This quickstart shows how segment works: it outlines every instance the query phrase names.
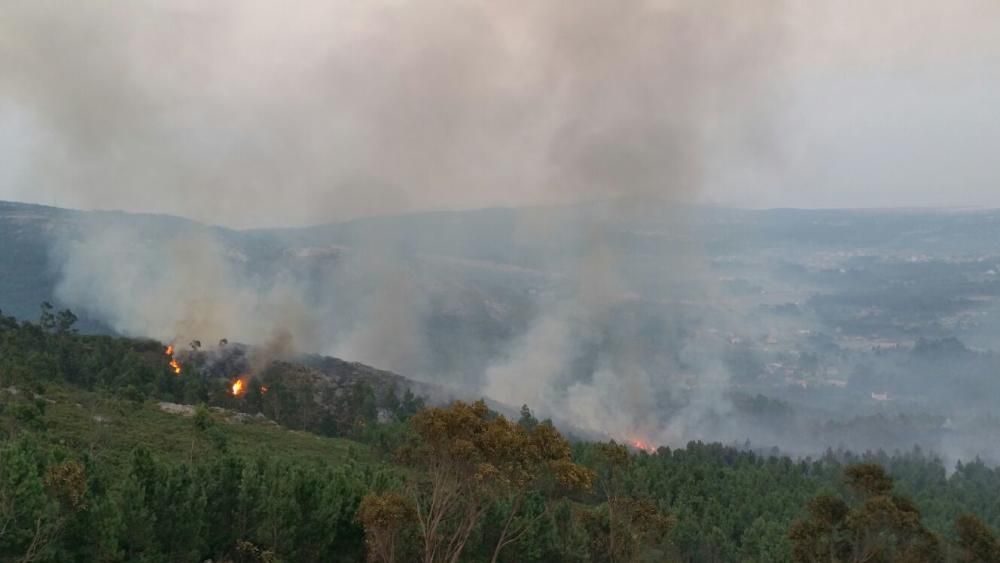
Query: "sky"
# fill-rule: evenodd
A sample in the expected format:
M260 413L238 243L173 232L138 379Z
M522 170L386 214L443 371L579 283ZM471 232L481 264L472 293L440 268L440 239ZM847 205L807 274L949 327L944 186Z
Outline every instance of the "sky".
M747 207L1000 207L1000 174L995 164L1000 146L1000 4L994 0L815 0L807 2L712 0L515 0L499 3L482 0L305 0L286 7L262 0L149 0L12 0L0 8L0 199L75 207L170 213L237 227L294 225L421 210L563 203L618 196L659 197Z

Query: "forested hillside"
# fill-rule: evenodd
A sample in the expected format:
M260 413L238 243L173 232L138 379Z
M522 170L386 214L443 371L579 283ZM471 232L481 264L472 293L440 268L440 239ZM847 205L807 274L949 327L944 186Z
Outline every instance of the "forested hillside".
M410 394L381 391L360 381L331 395L333 403L310 418L283 415L317 394L318 382L307 378L283 385L277 378L296 370L273 365L241 383L217 375L212 365L187 364L179 375L159 342L76 334L73 313L44 308L37 324L0 316L0 561L33 561L391 561L996 561L1000 552L990 530L1000 526L1000 472L977 461L952 468L921 452L856 454L832 451L819 459L795 459L714 444L692 443L683 448L640 453L613 443L570 443L549 423L536 420L526 406L519 421L509 420L479 403L430 408Z
M829 446L861 451L921 448L944 457L947 465L979 456L992 465L1000 462L994 399L1000 391L1000 351L994 350L1000 330L1000 259L990 245L1000 221L996 212L747 210L653 205L627 217L611 214L608 204L426 213L365 219L306 228L235 230L167 216L72 210L0 201L0 309L21 320L36 318L37 303L47 300L77 312L79 332L177 338L184 354L191 339L204 339L208 350L221 338L264 346L280 341L300 351L347 358L438 387L413 391L437 399L480 395L515 406L528 402L544 416L599 435L605 431L619 437L684 428L687 434L675 440L710 439L818 457ZM584 224L604 215L617 280L605 313L577 318L571 314L581 264L590 260ZM638 405L608 389L595 389L593 396L609 399L599 418L622 419L623 428L603 428L566 405L565 389L621 379L595 377L618 356L634 366L644 389ZM288 404L259 404L282 424L298 429L345 424L330 401L295 403L301 397L279 393ZM253 371L286 383L314 377L334 383L320 356L310 361ZM189 388L175 401L198 402L198 391L187 382L165 378L161 392ZM544 329L553 322L573 345L548 346ZM710 405L692 405L692 398L717 385ZM521 381L546 376L544 397ZM662 268L656 264L688 263L690 258L699 268ZM672 420L693 409L699 423ZM516 364L544 359L544 370ZM323 387L320 394L338 393L339 384ZM682 213L691 230L675 228ZM545 236L525 236L544 225Z

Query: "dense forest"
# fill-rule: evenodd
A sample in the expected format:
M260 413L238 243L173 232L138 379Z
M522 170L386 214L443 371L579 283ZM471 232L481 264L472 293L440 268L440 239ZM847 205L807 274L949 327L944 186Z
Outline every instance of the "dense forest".
M160 342L76 333L74 314L44 305L38 323L21 322L0 314L0 561L384 561L608 561L757 561L1000 561L1000 547L992 531L1000 526L1000 471L975 460L949 468L926 452L829 452L816 460L697 442L647 453L613 443L569 442L550 422L537 420L526 405L518 418L507 418L481 402L428 406L418 397L360 383L326 395L315 380L287 378L288 366L270 365L237 382L218 375L218 366L198 359L196 342L182 371Z

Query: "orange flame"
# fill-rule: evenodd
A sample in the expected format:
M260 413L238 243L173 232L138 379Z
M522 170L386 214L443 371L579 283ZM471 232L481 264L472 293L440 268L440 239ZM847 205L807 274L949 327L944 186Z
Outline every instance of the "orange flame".
M629 440L629 444L635 448L644 451L648 453L656 453L657 448L650 443L646 441L639 438L634 438Z
M233 396L239 396L245 393L245 385L243 379L238 379L232 384L231 389Z
M182 368L178 361L173 356L174 352L174 348L172 345L168 345L164 353L171 358L169 364L170 368L173 370L176 375L180 375L182 371Z

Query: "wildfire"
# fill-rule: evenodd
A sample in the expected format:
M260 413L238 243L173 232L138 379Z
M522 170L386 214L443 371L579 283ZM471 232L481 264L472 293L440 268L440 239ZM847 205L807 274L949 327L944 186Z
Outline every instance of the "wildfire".
M268 392L268 387L263 385L262 384L260 388L261 394L264 394Z
M246 392L245 386L244 382L242 378L238 379L232 384L231 389L233 396L239 396Z
M176 375L180 375L182 371L182 368L178 361L173 356L174 352L174 348L172 345L168 345L165 351L165 356L166 354L170 359L169 365Z
M629 444L633 447L639 450L645 451L648 453L656 453L657 448L650 443L646 441L639 438L634 438L629 440Z

